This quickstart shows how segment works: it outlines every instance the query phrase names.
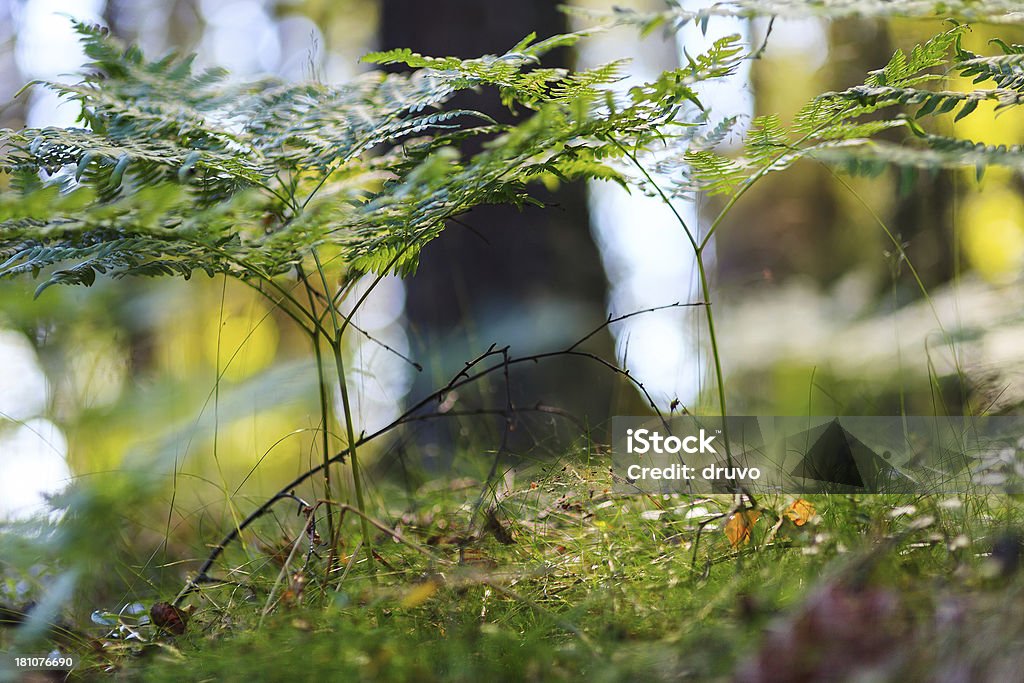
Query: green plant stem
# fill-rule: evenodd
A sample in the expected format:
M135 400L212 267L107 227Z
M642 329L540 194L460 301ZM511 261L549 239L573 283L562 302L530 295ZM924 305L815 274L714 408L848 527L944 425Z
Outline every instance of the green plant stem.
M703 257L704 249L707 243L706 238L698 244L696 237L670 199L634 154L613 138L609 138L632 162L636 166L659 196L663 203L669 208L684 231L693 248L696 262L698 267L706 317L708 325L708 334L714 365L719 407L722 419L723 440L726 446L727 466L732 467L731 449L729 443L727 423L727 407L724 378L712 308L711 293Z
M321 428L322 460L324 472L324 482L325 498L329 499L333 497L333 490L330 473L330 414L319 333L312 333L311 337L318 374L318 386L321 416ZM334 513L329 505L326 512L326 518L330 543L328 571L333 567L338 538L334 524ZM299 276L306 288L311 311L315 311L315 302L312 289L301 266L296 269Z
M362 483L362 478L355 447L356 442L353 424L352 413L346 381L344 362L340 339L335 339L332 344L339 379L342 402L346 420L346 434L350 449L350 458L356 502L359 510L366 511ZM360 516L361 535L363 540L371 576L375 573L374 557L369 526L364 517Z
M328 305L335 334L334 338L330 340L335 361L346 425L346 435L349 447L349 457L351 465L356 504L361 511L366 512L361 476L356 449L356 442L353 418L347 384L342 345L343 341L341 334L343 328L339 325L337 307L330 294L326 276L316 249L311 250L326 296L331 300ZM375 576L375 567L370 528L364 517L360 516L361 533L371 577Z
M329 463L331 455L330 442L330 420L331 414L324 375L323 360L318 336L313 338L313 344L318 374L318 384L322 426L322 460L324 464L324 480L325 498L333 497L333 488L330 473ZM333 511L327 510L328 533L331 543L331 555L333 559L337 540L336 531L334 527Z
M728 435L725 386L724 381L724 375L721 363L721 357L718 344L711 299L710 287L703 258L703 248L697 252L696 259L700 277L702 293L705 302L704 306L708 325L708 335L715 371L719 405L722 416L723 439L726 449L727 466L732 467L731 452Z

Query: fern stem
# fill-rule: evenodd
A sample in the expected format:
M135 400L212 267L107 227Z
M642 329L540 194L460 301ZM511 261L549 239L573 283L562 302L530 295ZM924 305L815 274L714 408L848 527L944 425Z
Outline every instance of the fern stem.
M744 182L740 188L733 194L712 222L707 233L700 242L697 252L702 252L710 241L724 219L742 196L763 177L769 173L776 163L804 142L812 138L818 133L834 123L841 116L837 114L815 128L787 147L786 151L777 155Z
M712 309L711 293L703 256L706 239L699 244L694 234L668 196L647 170L639 161L636 156L615 139L609 137L610 141L618 147L636 166L659 196L661 200L671 211L686 235L692 246L700 277L700 281L708 329L708 335L716 380L719 410L722 417L722 434L725 445L727 466L732 468L732 458L727 425L727 407L724 375Z
M660 197L662 201L670 210L684 231L699 261L703 244L699 245L694 234L681 216L676 208L658 184L643 165L639 162L638 158L617 140L609 136L606 138L615 145L637 168ZM704 295L707 301L707 293L705 290Z
M324 475L324 498L333 499L333 490L330 472L330 414L322 353L320 346L320 335L315 333L310 335L313 347L317 369L319 398L321 415L321 430L322 459ZM328 568L329 573L333 567L338 539L334 524L334 512L331 506L327 506L326 515L330 545ZM313 290L302 268L298 265L297 272L306 289L311 311L316 311Z
M710 288L703 257L703 251L699 251L696 257L700 278L702 294L708 327L708 334L715 370L719 407L722 417L723 437L726 445L727 465L732 467L731 452L729 447L728 432L726 421L727 409L724 378L714 319Z
M350 449L350 458L356 503L360 511L366 512L366 508L362 484L362 478L355 447L356 442L353 424L352 413L346 381L346 376L343 355L341 345L341 339L335 339L332 343L338 375L343 408L346 419L346 433ZM361 533L371 576L375 574L374 556L369 526L364 518L360 516Z
M330 340L335 361L346 425L346 430L356 503L359 509L365 513L366 509L361 476L356 449L356 441L350 400L348 391L342 345L343 341L341 334L343 330L339 324L337 306L332 299L328 306L335 333L334 338ZM371 577L375 576L375 568L371 533L367 521L360 515L361 534ZM330 291L325 273L317 252L315 248L311 250L326 296L330 297Z

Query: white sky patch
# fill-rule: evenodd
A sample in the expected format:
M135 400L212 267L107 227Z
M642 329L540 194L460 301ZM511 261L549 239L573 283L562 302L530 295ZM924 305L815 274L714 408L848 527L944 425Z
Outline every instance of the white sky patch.
M380 280L373 291L355 314L354 322L365 329L370 328L381 329L396 322L404 312L405 292L403 282L399 277L387 276ZM374 280L376 276L365 276L358 282L341 306L342 311L346 314L365 293L367 288Z
M379 341L407 358L410 351L408 337L403 327L405 300L405 286L400 278L388 276L381 279L353 317L353 323L373 337L377 342L370 340L360 330L349 328L345 334L352 352L348 381L351 405L357 422L357 430L374 431L392 421L399 414L403 399L412 387L414 370L408 363L380 345ZM364 276L354 288L340 308L347 314L374 280L375 276ZM335 412L339 420L344 420L339 392L335 392ZM344 433L343 421L334 427Z
M68 442L58 426L40 416L46 412L49 400L49 386L34 349L28 339L16 332L0 329L0 480L0 520L25 517L46 511L44 495L62 489L71 475L66 460ZM78 37L72 26L71 17L86 22L100 22L105 0L29 0L13 5L16 64L24 78L74 82L80 79L77 73L86 59ZM31 127L74 125L79 109L78 104L61 102L55 93L39 86L31 89L26 124Z
M281 57L276 69L277 74L284 79L293 81L310 80L321 74L325 45L325 39L319 27L309 18L299 15L293 15L282 19L276 24L281 47Z
M25 518L48 511L44 495L54 493L65 487L70 481L71 474L66 461L67 441L59 428L48 420L36 418L19 425L9 425L0 428L0 520Z
M66 461L67 445L65 436L55 424L38 416L44 413L48 402L49 386L34 349L23 335L13 331L0 329L0 409L0 520L24 518L46 511L44 495L58 491L65 486L71 475Z
M213 64L228 69L235 77L275 72L281 59L281 44L273 19L260 2L239 0L224 3L202 2L202 13L208 24L199 47L199 60L205 64Z
M668 207L658 200L635 193L631 195L615 184L591 183L590 196L591 223L611 285L609 307L612 315L620 315L652 306L695 300L700 297L694 270L692 247ZM615 325L612 331L616 338L617 356L646 387L661 407L667 407L676 396L685 402L693 402L701 383L702 368L697 356L692 333L687 337L687 323L694 313L682 309L670 309L635 317Z
M80 78L75 74L86 60L77 34L72 27L71 18L87 22L100 22L105 0L29 0L23 4L14 6L14 21L16 28L15 60L21 72L26 78L76 82ZM73 125L79 109L77 104L59 105L57 95L37 85L31 89L26 124L31 127L60 126Z
M824 19L810 17L802 19L776 19L771 25L771 35L767 37L768 43L766 54L778 56L792 56L799 57L802 63L808 71L815 71L826 63L829 52L829 46L827 30L827 23ZM770 20L766 18L759 18L753 21L754 42L758 47L764 43Z
M71 17L86 22L99 22L105 5L104 0L30 0L19 7L15 4L15 20L17 31L16 59L22 73L38 78L58 79L78 69L85 59L78 37L72 26Z
M30 342L22 334L12 331L0 329L0 411L0 427L4 420L22 421L42 413L47 406L49 389L47 380L38 362L36 353Z

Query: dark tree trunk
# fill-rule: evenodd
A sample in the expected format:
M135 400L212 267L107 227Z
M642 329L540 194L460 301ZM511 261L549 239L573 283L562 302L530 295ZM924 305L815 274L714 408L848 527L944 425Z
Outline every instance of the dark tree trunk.
M463 216L423 252L418 273L408 284L407 313L413 348L419 357L437 360L413 390L418 394L445 381L467 361L493 343L512 346L511 353L518 355L563 347L601 322L605 315L606 280L590 230L584 185L580 184L537 196L552 207L519 211L509 207L483 207ZM548 0L528 0L507 3L454 0L388 0L382 3L381 48L407 47L422 54L467 57L503 53L533 31L541 38L567 30L565 17ZM602 422L610 413L613 380L604 369L569 359L550 361L541 366L517 369L512 375L513 397L518 405L557 404L594 422ZM494 96L467 95L455 105L479 109L506 121L511 116ZM500 407L504 402L504 384L496 378L482 400ZM610 359L613 350L608 333L594 339L590 349ZM547 56L545 65L567 66L570 56L565 50Z

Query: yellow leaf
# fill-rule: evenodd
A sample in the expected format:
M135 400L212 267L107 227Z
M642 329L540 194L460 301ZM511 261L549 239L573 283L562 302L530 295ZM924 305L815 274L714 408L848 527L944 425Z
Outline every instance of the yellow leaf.
M786 510L784 514L788 518L797 526L802 526L808 522L815 514L816 510L813 504L805 499L799 498L792 503Z
M401 607L412 608L423 604L438 590L438 584L434 581L426 581L415 586L405 594L400 603Z
M726 523L724 531L732 546L736 547L742 544L746 544L750 541L752 528L761 515L760 511L756 510L743 510L731 515Z

